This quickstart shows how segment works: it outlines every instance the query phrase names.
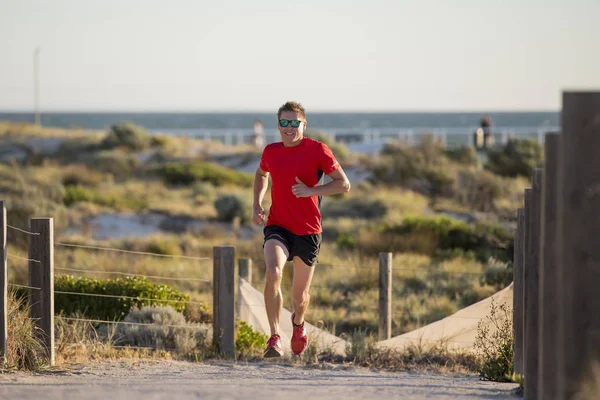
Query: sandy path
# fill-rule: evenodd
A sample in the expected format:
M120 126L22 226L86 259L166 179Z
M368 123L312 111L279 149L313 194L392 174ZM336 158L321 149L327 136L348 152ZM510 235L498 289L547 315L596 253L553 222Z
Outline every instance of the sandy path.
M38 374L15 373L0 375L0 399L36 400L41 399L103 399L114 400L145 399L273 399L280 398L288 400L343 399L477 399L515 399L512 393L516 385L480 381L476 376L448 376L435 374L391 373L372 371L360 368L332 367L324 369L298 367L284 364L216 362L202 364L168 361L144 361L140 362L107 362L95 363L60 373Z

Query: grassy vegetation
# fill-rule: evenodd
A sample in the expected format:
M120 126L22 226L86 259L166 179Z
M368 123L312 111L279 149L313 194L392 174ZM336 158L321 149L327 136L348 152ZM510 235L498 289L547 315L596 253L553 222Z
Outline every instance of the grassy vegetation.
M510 283L512 275L511 229L528 179L522 176L512 177L513 162L483 167L471 148L447 150L428 138L413 149L396 143L386 146L380 157L367 160L345 153L343 165L361 166L371 172L370 179L354 183L350 194L323 198L324 240L314 279L307 321L321 324L335 334L351 336L361 331L367 338L377 332L378 251L393 251L393 335L403 333L439 319L488 296ZM257 162L259 155L246 147L227 148L219 144L189 139L146 135L141 128L123 124L87 136L76 130L47 130L19 124L0 124L0 136L34 136L66 138L59 150L53 153L38 153L25 161L0 164L0 191L8 204L8 223L25 229L31 216L54 216L56 241L168 254L211 258L213 245L236 245L236 255L254 260L254 286L261 291L264 280L261 228L248 225L253 175L225 167L222 163ZM55 257L56 275L104 279L120 277L115 271L160 277L183 278L179 280L149 279L153 282L166 284L211 308L212 261L173 259L56 246ZM88 225L89 218L103 213L158 214L168 217L169 232L137 238L99 240ZM442 349L415 350L412 355L386 355L365 349L353 360L364 365L390 366L394 357L410 365L421 353L443 355ZM9 281L27 284L27 265L23 260L10 259ZM27 236L11 229L8 244L13 254L26 254ZM93 354L113 354L102 340L86 338ZM283 282L284 306L290 306L291 268L285 268ZM73 338L90 327L73 327L63 320L64 335ZM63 344L61 352L64 361L79 354L76 346ZM186 322L198 321L206 310L184 310ZM201 358L212 352L207 348L195 356ZM315 351L315 357L323 361L328 357ZM498 172L502 165L510 165L510 171ZM268 192L263 208L270 207ZM456 365L472 365L463 359ZM464 222L453 218L459 213Z

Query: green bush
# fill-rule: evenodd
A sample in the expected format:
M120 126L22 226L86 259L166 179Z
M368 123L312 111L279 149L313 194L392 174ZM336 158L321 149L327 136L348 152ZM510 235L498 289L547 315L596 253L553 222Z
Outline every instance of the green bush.
M473 146L463 146L455 148L448 148L444 149L444 153L449 159L458 163L465 166L475 167L479 166L480 161L476 151Z
M382 150L381 155L378 159L368 163L368 167L371 171L374 182L402 186L429 196L451 196L455 178L451 163L444 154L440 145L432 139L425 138L418 146L409 146L394 142L385 144Z
M386 205L383 201L371 199L364 197L351 197L351 198L339 200L330 200L325 203L322 210L322 215L328 217L337 218L341 217L375 219L384 217L387 213L388 210Z
M323 143L329 147L332 151L337 160L341 162L347 160L350 154L349 150L345 144L336 141L330 136L323 132L313 131L307 130L306 135L308 137Z
M226 222L232 222L235 218L239 218L241 223L248 223L251 218L252 207L249 200L245 197L240 195L226 194L227 195L222 195L215 200L214 205L217 212L217 216L218 220Z
M482 284L492 286L498 290L508 286L513 281L513 274L512 263L504 262L497 260L492 257L490 257L484 269L482 280Z
M261 332L253 330L249 324L242 320L237 319L236 322L236 329L237 333L235 341L235 346L236 352L238 352L240 357L245 357L262 353L269 337L265 334Z
M356 246L356 240L354 236L352 234L341 232L338 236L336 240L336 246L341 250L353 250Z
M458 172L456 181L454 198L461 204L470 208L476 211L490 212L496 210L496 201L507 194L507 186L503 179L495 175L488 171L473 169L463 169Z
M192 188L194 196L198 199L199 198L206 201L212 201L216 196L217 192L215 188L212 183L208 182L199 182L194 184Z
M79 186L67 186L65 189L65 193L63 201L66 207L78 202L89 202L117 209L129 209L139 211L147 208L148 204L146 199L142 198L127 197L107 196L98 191Z
M64 204L68 206L78 202L90 201L90 202L94 201L95 197L95 193L90 190L80 186L69 185L65 187Z
M383 236L390 235L394 236L393 240L394 248L387 251L410 251L434 256L441 251L443 255L445 251L459 249L465 252L473 252L477 260L485 263L491 255L504 261L512 261L512 234L501 226L481 224L468 224L459 220L444 216L435 217L407 217L398 225L381 224L380 232Z
M98 297L55 293L55 312L67 315L78 313L85 315L90 318L110 321L123 319L133 307L140 308L151 305L169 305L179 312L183 312L186 307L186 301L189 301L189 296L167 285L152 283L146 279L131 277L103 280L84 277L76 278L72 276L67 275L55 277L54 288L56 292L70 292L145 298L154 300L147 300L127 298ZM169 300L168 302L159 300Z
M102 174L95 170L89 168L84 165L75 165L64 168L65 170L62 175L62 184L65 186L77 186L94 187L98 185L102 182L103 178Z
M478 322L477 335L474 347L481 360L478 367L479 374L484 379L500 382L510 382L514 369L514 358L513 345L514 341L512 323L512 310L504 303L498 305L493 298L487 320Z
M253 178L251 174L236 171L213 163L196 161L187 163L179 162L171 162L161 167L158 171L159 175L164 179L167 184L176 185L189 185L198 182L209 182L215 186L222 186L228 184L246 187L250 187L253 183Z
M139 165L139 161L135 156L116 151L102 151L97 153L96 153L85 161L90 167L105 173L109 173L118 178L126 178L131 177Z
M122 122L110 126L108 133L102 143L102 147L108 149L112 149L116 147L124 147L130 150L138 151L146 149L150 146L151 140L149 136L143 128L132 123Z
M535 168L540 167L543 161L543 148L535 139L510 139L505 146L499 149L490 149L488 152L488 161L484 167L494 173L503 176L515 177L518 176L531 177Z
M144 307L140 310L131 310L122 322L128 322L133 324L118 323L113 340L115 344L120 345L160 349L173 350L181 354L187 354L197 347L198 343L204 343L206 329L187 323L183 315L170 307ZM133 325L135 324L149 324L147 325Z

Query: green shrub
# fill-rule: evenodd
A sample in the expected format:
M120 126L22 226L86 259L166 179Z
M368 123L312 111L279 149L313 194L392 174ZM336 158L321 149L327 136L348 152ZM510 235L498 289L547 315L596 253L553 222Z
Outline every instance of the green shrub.
M80 186L69 185L65 187L64 204L68 206L78 202L90 201L90 202L94 201L95 197L95 193L90 190Z
M461 204L466 206L473 210L487 212L496 210L496 201L503 196L507 194L506 184L503 179L487 171L472 169L463 169L458 172L456 181L454 198Z
M381 218L385 216L388 210L386 205L383 201L376 199L371 199L364 197L349 197L351 198L340 200L332 200L325 203L322 210L322 215L328 217L337 218L342 217L353 218L361 218L372 219Z
M345 144L336 141L330 136L325 133L316 131L307 130L306 135L308 137L323 143L329 147L332 151L337 160L341 162L348 159L350 154L349 150Z
M192 189L194 196L202 198L211 202L215 197L217 193L216 189L211 182L198 182L193 185Z
M103 178L102 174L95 170L90 169L84 165L73 165L75 166L66 167L62 175L62 183L65 187L68 186L77 186L94 187L98 185L102 182Z
M116 345L120 345L160 349L173 350L181 354L187 354L197 347L198 343L204 343L206 329L186 323L184 316L170 307L144 307L140 310L131 310L122 322L131 322L132 324L121 323L117 324L113 340ZM147 325L133 325L135 324L149 324Z
M108 149L112 149L116 147L124 147L130 150L138 151L146 149L150 146L151 140L149 136L143 128L132 123L121 122L111 126L107 134L102 143L102 147Z
M484 269L482 280L482 284L493 286L497 291L507 286L513 281L513 274L512 263L504 262L497 260L492 257L490 257Z
M242 320L237 319L236 322L236 332L235 347L236 351L240 357L245 357L262 353L269 337L265 334L261 332L253 330L249 324Z
M352 234L341 232L338 236L336 242L336 246L341 250L353 250L356 246L356 240L354 236Z
M65 193L63 201L66 206L69 206L78 202L89 202L117 209L129 209L137 211L147 208L148 204L147 200L143 198L125 197L112 196L104 195L99 191L78 186L67 186L65 189Z
M176 238L168 237L160 237L156 238L152 238L146 245L144 251L157 254L177 256L182 254L182 250L180 245L180 241Z
M127 178L132 176L139 164L138 160L135 156L126 154L116 151L102 151L97 153L96 153L90 158L85 161L90 167L105 173L109 173L118 178Z
M218 220L226 222L232 222L235 218L239 218L241 223L248 223L252 217L251 213L252 209L250 202L246 197L240 195L226 194L227 195L222 195L215 200L214 205L217 212L217 216Z
M512 310L504 303L498 305L494 299L492 299L490 310L487 320L489 320L490 325L485 325L483 320L478 323L477 336L473 347L481 359L478 368L479 375L484 379L500 382L510 382L514 369L514 358L513 345L514 341L512 323ZM489 329L491 325L493 329Z
M515 177L518 176L531 177L534 169L541 166L543 159L543 147L534 139L510 139L505 146L499 149L490 149L488 152L488 161L484 167L494 173L503 176Z
M131 277L103 280L84 277L77 278L67 275L55 277L54 288L56 292L69 292L135 297L154 300L147 300L127 298L98 297L55 293L55 311L67 315L79 313L93 319L108 320L120 320L126 316L133 307L140 308L150 305L163 305L167 304L179 312L183 312L189 299L188 295L166 285L153 283L146 279Z
M451 196L455 178L451 163L444 154L440 145L432 139L425 139L422 143L416 146L409 146L394 142L385 144L380 157L368 164L375 182L401 186L429 196Z
M473 146L463 146L459 147L453 148L448 148L444 149L444 153L449 159L458 163L465 166L475 167L479 166L480 159L477 154L477 152Z
M250 187L253 183L253 176L250 174L236 171L213 163L196 161L191 163L174 162L168 163L160 168L158 172L167 183L173 185L189 185L196 182L209 182L215 186L222 186L228 184L246 187Z
M512 261L512 234L500 226L481 224L468 224L459 220L444 216L435 217L407 217L398 225L390 225L384 222L380 226L380 232L378 237L374 239L389 247L388 251L400 251L415 252L432 256L451 250L459 249L465 252L472 252L478 261L485 262L492 256L504 261ZM380 241L381 237L388 237L387 241ZM372 250L381 251L377 247Z

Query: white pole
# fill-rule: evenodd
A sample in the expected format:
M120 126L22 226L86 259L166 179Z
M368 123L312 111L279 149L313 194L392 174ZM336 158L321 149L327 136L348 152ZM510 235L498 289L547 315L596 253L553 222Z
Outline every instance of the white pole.
M36 47L34 51L34 103L35 121L35 125L41 126L41 118L39 108L40 92L39 87L40 83L39 76L39 56L41 49L40 47Z

